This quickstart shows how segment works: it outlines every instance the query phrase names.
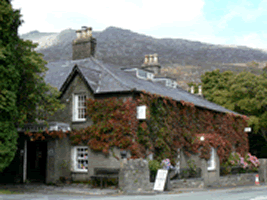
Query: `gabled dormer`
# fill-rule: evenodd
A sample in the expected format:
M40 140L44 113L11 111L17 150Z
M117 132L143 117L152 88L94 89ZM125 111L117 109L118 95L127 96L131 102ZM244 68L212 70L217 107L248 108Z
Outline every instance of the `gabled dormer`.
M121 68L121 70L126 71L132 73L134 73L137 78L146 80L150 80L153 82L158 82L166 86L167 87L176 88L178 84L177 83L175 79L167 76L163 74L161 74L161 67L158 61L158 54L148 54L150 55L145 55L144 63L139 67Z

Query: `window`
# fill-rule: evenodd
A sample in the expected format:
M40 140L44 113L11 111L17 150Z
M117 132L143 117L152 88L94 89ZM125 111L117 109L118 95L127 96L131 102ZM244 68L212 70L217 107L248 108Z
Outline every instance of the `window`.
M172 86L174 88L178 87L177 86L177 82L175 81L173 81Z
M73 121L85 121L86 119L86 95L74 95L73 98Z
M137 106L137 119L146 119L146 105L142 105L144 106Z
M138 78L142 78L146 79L147 77L147 73L144 71L139 69L137 72L137 76Z
M74 169L75 171L86 172L88 171L88 147L86 146L76 146L75 148L74 146L73 159Z
M210 170L214 170L216 166L215 165L215 149L213 148L211 148L211 156L209 160L208 161L208 168L206 169Z
M153 74L151 73L147 73L147 78L151 80L153 79Z
M166 81L166 86L168 87L172 87L172 81L168 79Z

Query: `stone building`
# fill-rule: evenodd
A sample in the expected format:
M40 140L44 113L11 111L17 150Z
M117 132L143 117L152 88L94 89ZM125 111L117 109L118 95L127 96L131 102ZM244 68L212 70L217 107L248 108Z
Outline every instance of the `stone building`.
M78 37L73 42L73 59L69 61L61 61L51 62L47 64L48 71L46 75L45 81L56 87L61 92L60 101L66 105L65 109L57 113L53 116L49 118L49 130L69 130L85 128L93 123L85 116L85 100L88 98L99 99L111 97L124 98L134 98L142 91L146 91L155 94L166 96L178 101L184 101L192 103L196 106L214 112L231 113L238 114L190 93L178 87L175 81L167 77L160 77L160 67L157 54L146 55L144 63L141 67L134 68L120 67L109 64L105 64L94 58L96 47L96 40L92 35L92 28L85 29L76 31ZM25 130L19 130L21 134L19 141L16 157L10 167L4 172L5 176L22 183L27 180L38 181L49 183L54 183L62 177L68 177L74 180L89 180L91 175L93 175L95 167L102 167L119 168L120 164L118 160L113 157L111 151L109 157L99 152L94 152L87 146L72 146L70 142L69 138L61 139L53 139L42 141L32 141L22 133ZM45 124L29 124L24 128L34 132L44 129ZM120 150L115 148L113 151L116 156L120 157ZM182 154L180 166L184 166L184 158ZM198 163L202 162L197 158L195 158ZM218 166L212 170L218 170Z

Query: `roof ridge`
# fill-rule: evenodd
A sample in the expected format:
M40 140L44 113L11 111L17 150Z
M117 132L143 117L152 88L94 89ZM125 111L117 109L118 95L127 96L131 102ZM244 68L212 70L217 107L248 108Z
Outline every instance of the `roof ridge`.
M103 65L96 59L92 57L91 59L102 68L108 72L111 76L123 85L125 85L127 88L132 89L132 87L131 87L127 84L122 81L113 73ZM101 72L101 74L100 81L98 82L101 82L102 74ZM99 89L101 88L97 88L97 92Z

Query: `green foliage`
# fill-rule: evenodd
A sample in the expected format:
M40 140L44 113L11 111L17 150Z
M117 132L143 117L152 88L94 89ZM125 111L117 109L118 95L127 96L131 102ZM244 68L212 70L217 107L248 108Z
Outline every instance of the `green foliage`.
M149 160L149 161L148 165L149 163L150 177L151 175L152 179L155 179L156 177L157 171L162 168L161 163L159 161L155 160Z
M250 61L252 62L248 62L247 65L249 67L254 67L255 68L259 66L259 63L254 61Z
M197 168L194 160L189 159L187 162L188 166L191 171L196 172L196 168Z
M18 48L18 52L21 59L18 65L18 71L20 75L20 79L19 86L17 93L17 102L16 102L19 114L17 122L22 124L26 121L33 121L36 119L45 120L48 116L54 114L58 109L62 109L64 106L60 102L58 98L60 94L57 89L45 83L44 79L47 68L45 67L46 61L43 60L42 55L32 50L38 45L32 43L31 41L20 41Z
M239 113L249 116L250 120L248 125L253 127L253 133L261 134L267 141L267 109L267 83L266 74L256 75L249 72L242 72L238 74L234 74L231 72L226 72L220 73L219 70L216 70L211 72L206 72L203 76L202 74L203 93L206 99L223 106L228 109L233 110Z
M13 11L10 1L3 0L5 1L0 1L0 43L0 109L0 172L2 172L11 162L15 156L17 140L18 135L13 121L18 115L18 111L16 105L17 89L18 91L20 77L17 69L16 65L19 61L16 55L16 47L19 43L19 39L17 35L17 31L18 27L21 23L19 19L20 16L18 11Z
M18 136L17 131L13 123L9 121L0 121L0 172L2 172L5 168L9 166L15 155L17 147L16 145Z
M33 49L37 46L29 41L24 41L19 38L17 32L18 28L23 21L19 19L21 18L20 11L12 9L12 6L9 0L0 1L0 62L0 128L3 130L0 130L0 171L7 167L14 157L16 150L16 142L18 135L16 128L27 122L32 122L36 119L45 119L44 111L48 114L53 114L58 109L63 108L58 99L59 93L56 89L48 85L44 81L45 71L47 70L45 67L46 62L42 58L41 54L36 53Z

